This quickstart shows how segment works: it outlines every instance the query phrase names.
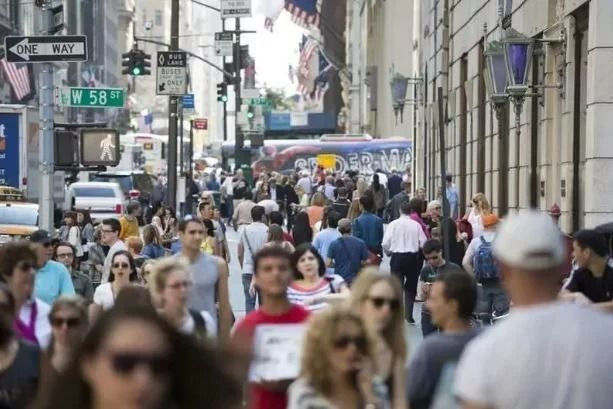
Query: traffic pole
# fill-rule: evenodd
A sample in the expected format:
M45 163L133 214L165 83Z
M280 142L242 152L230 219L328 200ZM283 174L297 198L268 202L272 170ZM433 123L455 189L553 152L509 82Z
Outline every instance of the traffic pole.
M227 97L225 102L224 100L223 103L223 142L227 141L228 132L227 121ZM222 18L222 32L225 32L226 24L226 20ZM225 70L226 68L226 58L225 55L222 59L222 66ZM222 78L225 83L227 80L225 73Z
M39 227L53 233L54 223L53 185L54 165L54 100L53 77L53 67L51 63L43 63L39 75L39 82L40 86L39 97L39 111L40 131L39 154L41 176L39 196ZM52 0L47 0L43 6L43 14L44 32L50 34L53 27L53 23Z
M236 46L234 50L234 56L233 60L234 66L235 102L235 168L238 169L242 164L242 153L244 142L244 136L241 131L238 118L241 110L241 106L242 102L241 97L241 63L240 59L241 55L240 48L241 45L240 40L240 18L236 18L235 21Z
M177 119L178 97L171 95L169 97L168 120L168 128L169 132L168 139L167 181L168 205L176 212L178 211L177 206ZM175 51L179 49L179 0L172 0L171 9L171 17L170 51Z

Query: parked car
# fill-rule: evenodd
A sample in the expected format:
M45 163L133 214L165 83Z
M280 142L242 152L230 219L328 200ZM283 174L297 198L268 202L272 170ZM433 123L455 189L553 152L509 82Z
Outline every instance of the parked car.
M13 240L24 239L28 238L30 234L38 229L38 204L21 202L2 202L0 205L0 246Z
M86 209L90 211L91 218L95 221L100 221L106 218L119 218L124 214L127 204L126 198L119 184L112 182L77 182L70 185L66 193L65 210L71 210Z
M140 202L143 209L143 216L140 224L149 224L152 218L152 194L157 177L142 171L134 170L132 171L108 171L98 173L89 178L91 181L100 182L113 182L118 183L125 195L130 200L136 200Z

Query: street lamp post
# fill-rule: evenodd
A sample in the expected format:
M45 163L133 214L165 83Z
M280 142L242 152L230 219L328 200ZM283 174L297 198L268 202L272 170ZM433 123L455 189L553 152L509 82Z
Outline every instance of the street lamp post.
M515 118L516 150L517 163L516 176L516 205L519 210L520 192L520 181L519 168L521 125L521 114L525 98L529 88L528 79L533 57L534 40L510 28L502 41L504 52L504 59L507 77L507 91L514 106Z
M501 216L505 215L508 210L508 198L507 194L508 190L507 178L508 168L508 137L505 124L508 122L507 115L507 108L508 94L506 93L507 83L507 75L505 65L503 46L501 42L497 41L493 41L488 44L484 54L486 58L486 87L490 95L490 99L496 115L498 130L498 154L499 158L498 185L498 211Z

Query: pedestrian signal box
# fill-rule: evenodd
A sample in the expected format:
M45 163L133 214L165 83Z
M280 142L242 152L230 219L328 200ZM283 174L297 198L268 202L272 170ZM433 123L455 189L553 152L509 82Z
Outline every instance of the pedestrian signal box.
M110 129L90 128L92 129L82 129L80 135L81 157L81 162L83 166L117 166L120 161L120 139L118 130Z

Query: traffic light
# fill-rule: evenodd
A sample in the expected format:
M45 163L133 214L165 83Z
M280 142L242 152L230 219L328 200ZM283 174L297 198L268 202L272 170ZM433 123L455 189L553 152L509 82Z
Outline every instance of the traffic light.
M224 82L217 84L217 100L220 102L224 102L225 104L228 100L227 93L227 84Z
M122 53L122 68L123 66L122 74L135 76L150 75L151 73L150 69L151 65L150 58L151 58L150 54L146 54L144 51L134 48L126 53Z
M247 113L247 119L250 120L250 121L254 119L255 115L255 109L254 105L249 105Z

